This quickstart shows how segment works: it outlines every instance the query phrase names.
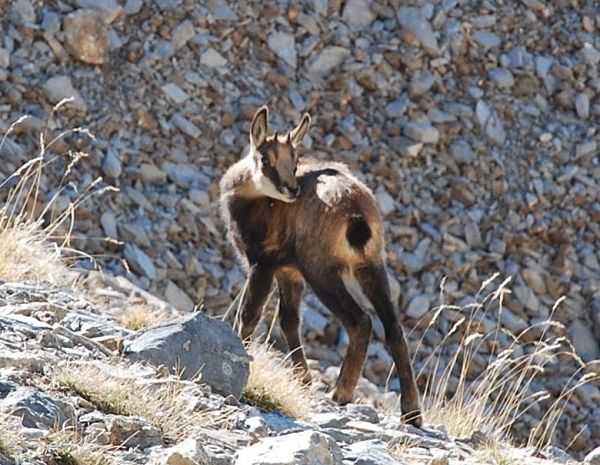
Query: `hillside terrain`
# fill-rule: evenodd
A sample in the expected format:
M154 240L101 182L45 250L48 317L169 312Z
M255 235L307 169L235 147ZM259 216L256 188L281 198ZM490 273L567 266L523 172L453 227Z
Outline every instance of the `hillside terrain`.
M425 1L316 0L303 2L140 0L0 0L0 134L0 175L5 180L41 151L50 163L39 177L39 191L27 207L45 219L65 217L51 238L85 254L79 266L122 277L148 299L153 295L169 303L157 305L165 318L199 309L210 315L224 315L244 283L244 273L227 241L218 214L218 182L224 170L242 155L248 141L249 120L258 106L268 103L273 127L285 132L306 110L314 119L302 150L313 157L343 161L373 189L385 219L390 282L402 321L408 330L422 393L442 389L450 398L465 386L478 386L506 354L529 358L527 369L537 373L511 389L526 392L507 428L517 444L531 443L531 432L548 427L551 438L540 435L579 459L600 444L600 385L596 376L600 349L600 8L595 0ZM303 331L307 354L326 375L339 366L348 341L338 323L314 297L305 298ZM377 323L364 375L375 397L399 390ZM19 176L2 185L4 197ZM447 439L440 429L429 438ZM280 343L276 327L272 339Z

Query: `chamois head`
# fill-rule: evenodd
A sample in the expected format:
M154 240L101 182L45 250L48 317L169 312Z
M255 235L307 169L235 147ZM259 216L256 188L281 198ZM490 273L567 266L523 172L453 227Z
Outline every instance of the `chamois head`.
M290 131L284 136L279 136L275 131L273 135L268 136L268 106L263 106L255 114L252 121L250 131L250 148L255 164L255 168L253 172L253 180L259 192L266 196L286 202L293 202L301 194L295 175L299 157L296 152L296 148L306 134L310 125L311 119L309 114L305 113L297 127Z

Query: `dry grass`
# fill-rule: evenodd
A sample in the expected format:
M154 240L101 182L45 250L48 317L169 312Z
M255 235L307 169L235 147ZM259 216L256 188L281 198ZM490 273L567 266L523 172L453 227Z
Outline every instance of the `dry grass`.
M144 304L136 304L126 310L117 317L117 320L120 325L124 327L135 331L157 325L168 320L169 316L155 308Z
M514 458L512 453L513 447L506 443L492 440L483 443L475 455L477 459L484 463L494 465L516 465L522 462ZM523 456L522 452L520 455Z
M16 446L19 444L19 437L17 432L16 417L5 414L0 414L0 424L3 426L0 430L0 454L10 458L14 455Z
M0 193L3 203L0 209L0 279L8 281L28 281L37 280L63 284L67 279L67 265L74 257L84 255L70 248L71 233L76 209L89 198L112 188L96 189L101 179L93 182L61 211L57 209L56 200L68 187L68 177L79 160L88 155L81 152L71 152L62 156L51 155L53 146L70 134L79 133L94 138L89 132L78 127L61 133L55 137L50 137L46 128L40 135L37 156L28 161L0 184ZM52 198L45 201L42 186L46 181L43 173L48 166L58 162L66 162L66 167ZM12 124L0 140L0 151L8 138L28 116L24 116ZM57 104L47 120L50 121L56 111L69 101L68 99Z
M511 441L511 427L533 406L549 399L550 395L544 391L535 392L529 387L544 374L547 366L557 361L559 357L571 356L573 360L581 362L572 350L564 349L571 346L565 338L553 336L549 329L561 325L551 320L562 299L556 302L548 320L538 325L530 327L515 335L502 328L500 323L504 297L508 292L509 278L484 297L479 298L497 276L494 276L482 285L474 304L462 308L442 304L436 311L427 328L432 328L443 311L454 311L459 317L447 331L443 340L428 357L418 375L427 378L423 401L424 416L429 424L443 424L450 435L457 437L471 436L475 432L481 432L498 443ZM545 408L546 412L539 425L532 433L528 444L540 449L551 443L557 423L566 403L576 388L599 377L593 373L584 376L574 377L571 385L565 387L558 400ZM485 322L499 321L493 329ZM483 365L480 371L474 367ZM512 341L507 345L501 341ZM492 348L491 354L486 353Z
M144 384L134 379L114 376L93 364L70 364L53 371L53 378L56 383L92 403L101 411L111 414L142 417L161 430L167 440L176 440L185 437L199 429L218 426L221 420L215 413L198 412L194 411L194 395L191 391L194 383L183 382L176 378L163 379L158 383Z
M308 389L297 377L293 366L284 359L281 354L263 343L251 342L247 347L248 353L252 356L253 360L250 365L250 372L248 380L243 396L246 401L251 404L268 411L277 411L289 416L300 419L306 417L310 411L310 398Z
M70 431L58 431L51 434L44 439L43 452L44 457L49 465L110 465L111 461L105 455L115 447L99 445L88 438L83 438L80 434Z

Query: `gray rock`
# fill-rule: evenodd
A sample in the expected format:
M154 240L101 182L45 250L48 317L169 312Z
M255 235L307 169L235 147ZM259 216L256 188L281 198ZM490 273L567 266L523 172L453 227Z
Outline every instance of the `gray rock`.
M186 164L179 164L168 162L162 164L162 169L166 172L169 179L179 186L186 189L194 187L199 187L208 186L210 183L210 179L204 174L196 169L194 166Z
M194 308L194 303L192 299L181 289L177 285L169 280L165 292L165 297L170 304L174 307L180 310L188 312L192 311Z
M124 250L124 254L127 261L133 270L151 279L156 279L157 275L157 270L149 256L135 245L130 244L126 244Z
M11 382L0 381L0 412L7 413L21 418L21 422L24 427L33 428L37 428L41 425L47 428L60 428L66 425L74 418L75 412L72 406L63 402L56 401L45 394L33 388L27 387L23 387Z
M419 319L425 315L429 311L430 301L430 296L423 294L414 297L409 304L405 312L405 314L411 318L415 319Z
M585 457L583 461L584 465L600 465L600 447L596 447L596 448L589 452Z
M317 413L311 416L311 421L317 425L323 428L343 428L351 419L347 416L334 412L326 412L322 413Z
M363 421L376 424L380 422L380 420L376 409L369 405L363 404L355 404L351 403L346 405L346 410L353 420Z
M113 150L109 149L106 155L102 164L102 169L104 174L114 179L116 179L120 177L122 170L122 168L120 160L114 152Z
M108 62L109 52L111 45L104 14L92 9L82 9L71 13L66 16L63 26L66 48L73 57L84 62L92 64L103 64Z
M169 97L175 104L180 104L184 102L188 99L188 94L175 83L168 83L160 87L167 97Z
M306 431L270 438L266 438L251 446L238 451L235 456L235 465L342 465L342 453L339 447L331 436L315 431Z
M180 48L184 46L194 37L195 33L195 29L192 21L188 20L184 20L174 28L172 34L171 39L171 43L176 51L180 49Z
M424 144L421 142L415 142L414 140L400 136L391 139L389 142L390 147L395 151L405 156L412 157L417 157L422 149Z
M10 64L10 55L9 51L4 48L0 47L0 68L8 68Z
M440 135L438 129L433 126L429 123L425 122L410 122L403 125L402 129L404 134L408 137L419 142L436 144L438 142Z
M110 24L120 16L123 12L123 8L114 0L77 0L77 3L80 8L88 9L92 9L102 13L104 20L106 24Z
M597 150L597 142L594 140L589 140L591 141L586 141L576 145L576 155L577 157L581 157L593 153Z
M523 68L525 69L533 67L533 56L528 52L524 46L519 45L512 48L510 52L506 56L508 61L506 65L512 68Z
M210 385L214 391L225 396L232 395L239 399L245 386L249 371L249 359L239 338L227 323L211 319L200 313L194 313L161 325L148 329L130 337L125 342L124 356L130 360L145 361L155 366L164 366L170 370L177 370L184 379L193 379L201 372L201 382Z
M568 331L570 339L578 355L586 362L600 358L600 345L596 339L592 329L585 323L581 320L577 319L569 326Z
M208 0L206 3L208 8L214 17L219 20L234 21L238 19L238 17L234 10L232 9L226 1L222 0Z
M134 15L139 13L140 12L143 5L143 0L127 0L124 7L124 13L128 15Z
M473 32L473 39L486 50L501 45L501 39L494 34L484 31L478 31Z
M496 83L500 87L511 88L514 84L514 78L512 73L508 69L502 68L494 68L489 71L489 75L490 79Z
M588 95L582 92L577 94L575 97L575 106L577 114L581 119L588 119L590 112L590 101Z
M554 62L553 59L542 56L536 56L534 60L536 73L538 77L542 78L546 78L547 75Z
M202 53L200 57L200 64L213 68L223 67L227 65L227 60L218 52L214 48L210 48Z
M87 112L87 106L81 95L73 86L70 78L66 76L54 76L46 81L43 87L44 92L47 97L54 105L64 99L72 98L72 101L67 105L69 105L83 112Z
M33 4L28 0L18 0L13 3L11 10L11 19L17 24L35 23L36 17L35 10ZM3 6L6 7L7 5Z
M405 113L408 108L411 101L407 94L403 93L401 96L386 105L385 110L388 117L393 118L400 117Z
M415 35L419 40L423 48L432 56L437 57L441 53L435 36L432 28L429 22L422 14L421 9L415 7L401 6L397 13L397 19L402 28L403 28Z
M100 218L100 222L103 229L107 237L117 239L118 235L116 221L116 217L114 213L110 211L107 211L102 214Z
M171 120L173 124L181 130L185 134L192 138L197 139L201 134L201 130L193 123L183 115L181 113L177 113L173 115Z
M330 73L334 68L338 66L350 55L350 51L346 48L337 46L330 46L322 49L313 60L311 60L308 66L308 71L313 74L321 76Z
M375 194L376 199L380 209L383 215L385 216L391 213L395 210L395 202L393 198L387 191L384 186L381 185L376 189Z
M528 287L523 285L516 285L513 290L515 295L520 302L535 315L539 314L538 313L540 304L538 299L534 292Z
M476 106L476 120L483 133L489 141L501 147L505 143L506 135L501 120L485 101L479 100Z
M280 58L294 69L296 69L297 63L295 44L295 40L293 34L276 31L268 35L267 44L272 51Z
M411 95L414 97L420 96L428 92L435 83L435 78L434 74L428 71L422 71L424 72L417 73L411 78L410 87L409 87Z
M371 10L371 0L349 0L345 2L342 14L342 19L352 28L357 30L360 29L367 29L375 19L375 15Z
M111 444L118 446L125 444L129 447L137 447L145 449L162 443L162 434L159 429L144 419L132 416L108 415L105 420L110 439Z
M466 164L471 163L476 160L476 155L467 141L462 139L458 139L453 142L449 148L450 154L454 160L458 163L462 163Z
M209 454L207 452L200 439L188 438L171 447L164 449L158 449L151 454L150 461L150 465L195 465L208 464L213 465L214 462L210 460Z
M586 42L580 51L581 56L586 63L591 66L597 66L600 62L600 51L595 48L592 44Z

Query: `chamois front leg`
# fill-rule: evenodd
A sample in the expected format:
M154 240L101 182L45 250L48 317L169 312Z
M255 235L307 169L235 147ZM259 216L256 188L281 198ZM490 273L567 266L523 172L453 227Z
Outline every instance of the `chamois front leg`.
M276 279L280 295L279 311L280 325L286 339L288 347L290 351L293 364L301 380L306 384L310 382L311 378L300 338L300 306L302 295L304 288L304 280L300 272L294 269L286 268L276 272Z
M270 292L272 286L274 274L274 269L270 267L262 266L255 264L250 267L249 272L247 286L243 296L239 326L239 333L242 340L248 339L253 333L260 318L262 311Z

